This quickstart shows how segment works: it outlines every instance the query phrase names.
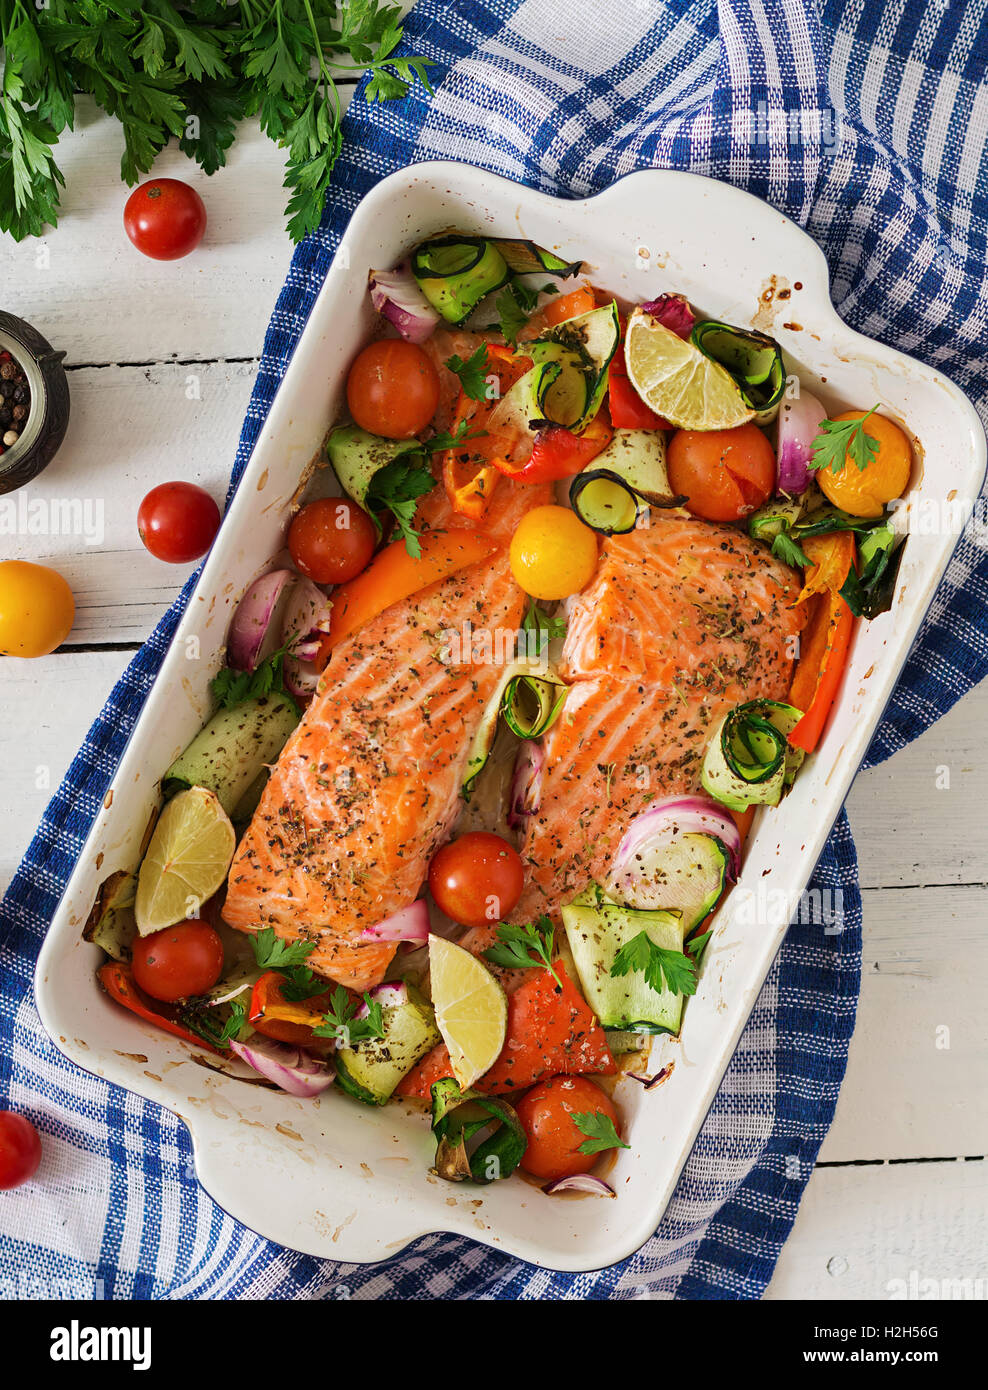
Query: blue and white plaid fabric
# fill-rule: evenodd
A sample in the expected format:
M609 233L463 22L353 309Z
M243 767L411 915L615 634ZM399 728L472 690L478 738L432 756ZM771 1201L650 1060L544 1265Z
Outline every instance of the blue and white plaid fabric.
M358 95L349 112L344 149L321 229L299 248L275 310L234 469L235 487L349 217L376 180L409 162L439 157L471 161L551 193L584 197L640 166L689 168L746 187L804 225L829 256L836 307L858 330L924 358L962 384L988 419L988 245L987 0L635 0L612 7L554 0L421 0L408 21L405 51L434 59L436 95L371 107ZM181 600L133 662L97 721L53 802L3 905L0 1019L0 1102L32 1115L45 1133L45 1161L37 1183L0 1197L0 1296L391 1298L756 1298L768 1283L834 1110L853 1026L860 971L860 903L853 843L843 815L816 870L814 886L844 892L844 930L831 936L820 921L792 926L660 1228L643 1250L619 1267L580 1276L551 1274L445 1234L424 1238L386 1264L361 1268L324 1263L272 1245L234 1223L196 1186L185 1128L174 1117L67 1064L44 1035L32 1004L31 975L39 943L174 629ZM942 714L988 670L988 566L976 524L963 537L869 755L882 760Z

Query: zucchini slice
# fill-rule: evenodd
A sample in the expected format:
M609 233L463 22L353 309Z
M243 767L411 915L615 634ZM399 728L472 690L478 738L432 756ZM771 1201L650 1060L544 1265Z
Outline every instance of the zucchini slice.
M419 245L411 256L411 269L417 283L432 307L447 321L453 323L461 323L485 296L504 285L512 273L497 244L484 238L463 236L458 234L433 238Z
M608 368L620 344L620 326L616 300L610 304L562 322L525 346L525 350L538 368L557 361L564 371L578 371L584 376L585 400L582 411L574 420L547 418L580 434L597 414L607 388ZM575 394L572 387L567 387L567 401Z
M561 278L566 278L578 274L582 267L582 261L568 263L530 240L520 239L496 239L492 242L504 259L510 271L517 275L532 274L542 272Z
M407 1002L382 1009L384 1037L364 1040L353 1047L339 1047L334 1056L338 1084L350 1095L366 1104L383 1105L389 1100L400 1081L424 1055L441 1041L431 1005L413 985L407 985Z
M688 937L711 913L724 892L730 865L730 856L723 843L714 835L698 832L685 832L658 844L643 844L630 864L617 871L613 867L604 887L611 898L639 910L664 910L681 912L683 919L684 934Z
M610 972L620 948L644 931L656 946L682 953L685 933L683 915L672 911L639 911L604 901L595 905L574 903L561 908L562 919L584 995L604 1028L643 1033L679 1033L685 997L666 989L660 992L652 989L639 971L613 977Z
M771 544L782 532L789 532L802 513L802 504L797 500L788 500L783 497L769 501L751 515L748 521L748 530L751 537Z
M380 536L381 523L368 499L376 476L397 459L409 454L423 454L422 447L418 440L391 440L373 435L357 426L339 426L332 431L326 443L327 455L342 488L371 518Z
M568 689L545 662L534 660L511 662L504 670L501 679L488 701L471 745L461 786L461 795L468 801L477 780L487 763L495 740L499 718L503 714L505 722L513 734L522 739L540 737L554 722L560 711Z
M720 803L734 810L745 810L753 804L777 805L795 777L804 757L803 751L789 745L787 738L802 717L802 712L789 704L764 699L746 702L735 707L714 728L702 764L701 781L705 790Z
M642 510L641 501L629 484L617 474L607 469L590 468L575 476L570 487L570 505L581 521L591 529L603 535L624 534L634 530Z
M716 320L707 320L696 323L691 334L691 341L705 356L718 363L732 376L746 405L758 413L773 412L784 395L786 379L781 349L776 340L754 330L745 330Z
M276 693L218 711L168 769L162 779L162 793L166 799L193 786L205 787L216 794L224 811L232 816L241 800L268 764L274 762L299 722L299 711L288 697Z
M118 871L107 878L100 886L97 897L83 932L84 939L98 946L113 960L125 962L131 960L133 940L138 936L134 908L137 885L137 872Z

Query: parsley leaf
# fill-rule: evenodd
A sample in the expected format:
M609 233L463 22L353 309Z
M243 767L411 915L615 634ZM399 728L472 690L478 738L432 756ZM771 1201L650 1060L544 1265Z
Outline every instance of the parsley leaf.
M712 929L699 936L691 938L686 944L686 950L698 968L712 936Z
M238 1036L246 1020L246 1006L237 999L231 999L224 1005L212 1005L197 1001L191 1002L180 1010L181 1021L188 1029L216 1047L227 1048L230 1040Z
M488 384L487 379L489 372L486 344L481 343L465 362L457 353L446 360L445 365L459 378L463 393L471 399L485 402L488 398Z
M496 965L513 969L541 966L548 970L558 987L562 988L561 981L552 966L552 951L554 935L554 928L550 917L542 914L535 923L521 926L500 923L497 932L497 943L482 953L485 959Z
M589 1137L578 1147L578 1152L585 1154L593 1154L616 1148L630 1149L630 1146L618 1137L612 1118L602 1112L573 1112L572 1118L580 1132Z
M324 1016L324 1022L313 1029L315 1035L335 1038L338 1046L351 1047L363 1041L385 1037L382 1004L371 999L367 992L362 996L368 1010L367 1015L361 1019L356 1017L359 1006L342 986L337 986L332 995L330 1007Z
M879 449L879 440L864 431L864 424L878 408L877 404L863 415L850 420L840 421L825 418L821 423L820 431L811 444L812 457L808 464L809 469L830 469L835 475L843 472L848 455L853 460L859 471L863 471L876 456Z
M409 554L416 558L421 555L420 532L412 525L419 498L432 490L437 483L428 467L424 466L419 455L406 453L393 460L375 474L365 500L370 507L387 509L394 515Z
M661 948L654 943L646 932L642 931L623 945L617 953L610 970L610 976L617 977L636 972L644 974L647 985L658 993L666 989L673 993L689 996L695 994L697 979L695 962L684 952Z
M785 563L795 567L806 567L811 563L798 543L786 530L779 532L772 542L771 553Z
M534 600L530 600L530 606L522 621L522 630L527 631L534 631L540 634L544 634L546 642L565 636L567 629L567 622L565 616L554 616L548 614L538 606Z
M230 709L250 700L260 699L270 694L278 694L290 703L300 718L302 713L284 683L283 664L287 647L283 647L259 664L253 672L240 671L227 667L222 668L210 683L211 691L221 707Z
M530 312L525 309L519 298L519 287L511 281L497 297L494 302L498 316L500 330L506 341L514 346L517 342L518 335L527 323Z
M257 964L262 969L272 969L282 974L281 994L288 1002L299 1002L324 992L328 988L326 980L318 976L306 965L307 958L315 948L315 943L299 941L289 943L277 936L273 928L266 928L253 934L250 938Z
M487 431L482 429L474 431L470 429L468 421L461 420L452 433L440 431L430 438L423 447L431 454L444 452L470 440L487 436Z

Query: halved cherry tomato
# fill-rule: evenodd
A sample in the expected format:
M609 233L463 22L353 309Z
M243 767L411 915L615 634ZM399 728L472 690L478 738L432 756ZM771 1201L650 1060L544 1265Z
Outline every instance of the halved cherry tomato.
M169 1005L163 1004L157 1009L153 1008L151 1002L136 983L130 966L121 962L110 961L97 971L102 986L114 1000L144 1020L173 1035L210 1051L218 1050L182 1025L174 1016L174 1009Z
M521 859L516 850L500 836L486 832L470 832L459 837L441 848L431 861L428 878L429 888L438 907L452 919L465 926L478 927L498 921L512 911L521 896L524 880L524 871Z
M516 1109L529 1141L520 1166L532 1176L548 1181L587 1172L599 1161L600 1153L580 1153L580 1149L589 1136L579 1128L573 1116L577 1114L601 1114L609 1118L618 1132L618 1115L613 1103L593 1082L581 1076L556 1076L538 1084L517 1104Z
M350 369L346 387L348 407L357 425L373 434L392 439L409 439L419 434L431 420L438 406L440 389L438 373L430 358L418 345L399 339L383 339L371 343L360 352Z
M687 497L687 510L704 519L722 522L736 521L758 508L769 496L774 488L776 469L775 454L767 438L755 424L747 424L726 430L698 431L678 430L670 439L668 451L668 475L673 492Z
M207 923L197 919L187 920L135 940L132 950L132 970L137 986L154 999L169 1003L207 992L219 980L223 966L223 946L218 933Z
M40 1137L34 1124L24 1116L9 1110L0 1110L0 1190L9 1190L29 1180L36 1172L41 1162L42 1150Z
M355 502L348 498L333 497L317 499L303 506L293 519L288 532L288 548L294 565L303 574L317 583L340 584L354 579L369 563L377 543L377 532L369 515Z
M329 1006L331 990L328 985L325 992L297 1002L285 1000L281 988L285 977L278 971L270 970L263 973L253 987L249 1012L249 1020L255 1030L272 1039L298 1046L310 1047L320 1041L313 1037L312 1028L320 1023Z

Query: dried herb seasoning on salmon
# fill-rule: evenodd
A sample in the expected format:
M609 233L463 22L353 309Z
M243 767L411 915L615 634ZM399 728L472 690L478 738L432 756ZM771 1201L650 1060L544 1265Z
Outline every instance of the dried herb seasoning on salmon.
M805 390L771 337L700 315L674 287L636 306L589 282L580 265L531 242L448 231L410 248L400 266L370 271L369 296L382 322L373 346L354 342L345 416L327 422L327 462L337 487L296 505L285 527L291 565L258 575L232 618L212 716L160 779L165 806L137 864L119 866L100 892L85 934L102 951L98 974L114 1001L154 1027L236 1062L293 1096L332 1106L402 1104L394 1123L432 1125L439 1178L477 1184L508 1179L518 1167L544 1181L543 1191L613 1195L613 1177L637 1162L624 1130L628 1086L647 1082L649 1106L663 1103L646 1073L622 1070L626 1056L668 1067L718 953L718 912L742 872L746 840L766 817L786 816L786 796L807 757L838 757L825 737L859 622L874 621L891 606L903 544L890 507L909 485L909 439L877 402L824 404ZM141 990L110 988L142 962Z

